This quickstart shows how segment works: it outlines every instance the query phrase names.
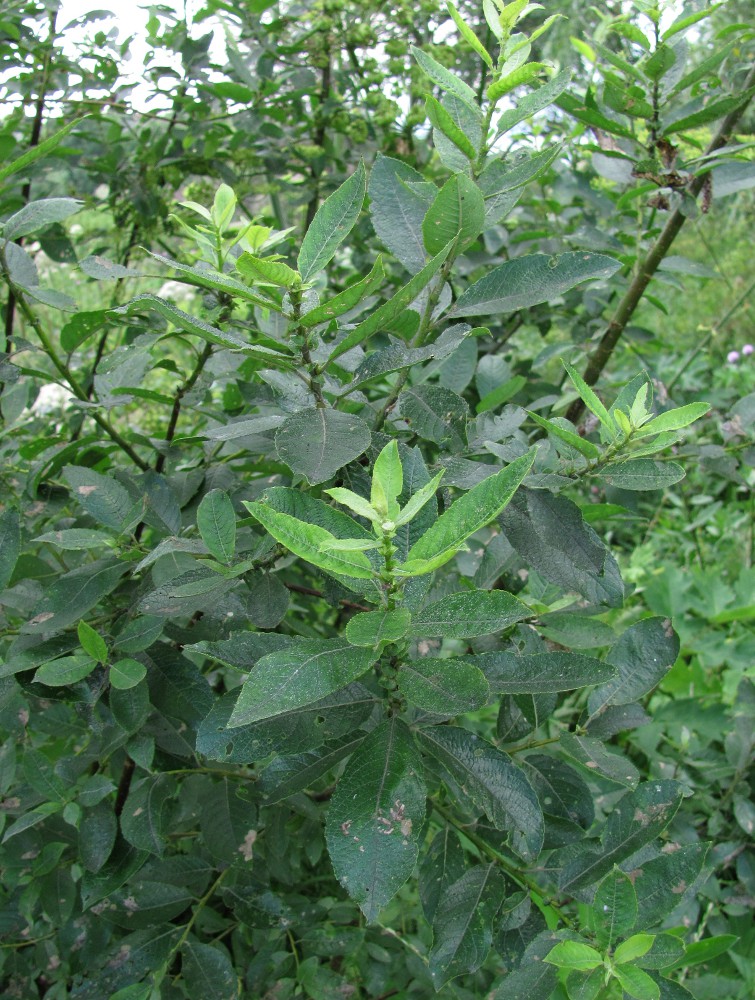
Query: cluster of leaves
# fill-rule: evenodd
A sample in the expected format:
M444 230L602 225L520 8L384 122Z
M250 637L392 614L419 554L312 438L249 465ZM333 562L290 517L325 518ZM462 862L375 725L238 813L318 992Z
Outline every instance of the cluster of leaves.
M716 72L746 34L740 24L692 69L685 36L711 12L683 15L662 31L658 5L639 3L649 34L626 16L606 19L580 53L601 67L583 93L536 55L557 22L523 0L485 0L482 13L428 11L463 40L454 56L416 32L410 69L391 68L395 88L406 78L413 104L398 137L395 112L368 99L386 78L378 63L359 72L363 51L400 41L407 10L355 34L351 6L329 1L298 7L252 2L229 37L230 78L219 83L205 58L211 40L150 16L150 41L179 51L185 74L166 127L139 136L138 179L116 166L131 155L131 115L100 114L40 139L0 169L4 213L0 265L7 290L3 379L0 698L3 894L2 975L7 996L128 1000L255 996L444 996L685 998L688 971L725 953L737 939L714 906L744 924L746 897L727 900L734 861L741 886L752 885L752 854L721 823L728 816L750 835L754 816L744 785L751 754L752 688L739 672L740 710L715 709L716 746L689 747L712 722L705 710L683 741L660 747L680 718L697 719L695 704L677 700L700 633L672 623L697 603L666 571L640 605L622 578L642 500L674 495L685 469L667 456L710 403L673 397L644 371L605 391L593 387L681 225L722 181L744 187L752 171L744 149L728 137L753 88L718 97ZM601 194L580 182L590 142L561 140L587 126L601 143L590 160L605 179L617 163L630 192ZM200 96L249 106L235 125L210 118ZM716 624L750 615L749 574ZM44 165L65 150L74 162L66 188ZM309 105L313 74L287 63L299 51L311 54L321 88ZM35 394L57 383L66 401L46 415ZM107 213L91 211L95 186L112 180ZM597 215L607 204L610 224L576 223L578 203ZM502 346L522 327L530 346L506 357ZM367 168L348 140L381 149ZM583 372L582 340L604 330ZM724 121L702 155L699 129ZM61 223L77 214L81 239L70 239ZM545 110L553 118L542 135L529 121ZM558 333L536 360L531 342ZM71 261L92 281L73 288ZM723 960L752 975L743 953ZM57 42L52 18L44 65ZM645 710L658 684L656 720ZM710 755L721 775L710 790ZM228 7L211 1L202 19ZM527 200L535 183L550 196Z

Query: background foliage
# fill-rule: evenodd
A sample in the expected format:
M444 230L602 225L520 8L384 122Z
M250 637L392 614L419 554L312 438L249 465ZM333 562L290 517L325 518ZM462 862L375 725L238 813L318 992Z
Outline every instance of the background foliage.
M127 73L129 48L99 11L67 25L55 1L0 5L3 320L0 536L0 777L3 880L0 965L4 996L24 998L389 997L750 997L755 986L753 806L753 365L748 236L753 222L751 29L748 4L560 3L558 13L522 2L416 3L209 1L188 18L159 5L144 11L147 49L139 83Z

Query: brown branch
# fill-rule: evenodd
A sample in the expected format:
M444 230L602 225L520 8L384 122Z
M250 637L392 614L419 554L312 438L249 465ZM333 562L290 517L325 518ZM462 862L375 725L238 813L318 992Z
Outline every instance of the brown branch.
M643 261L635 277L621 300L598 345L590 356L583 377L588 385L594 385L607 365L628 323L641 301L644 293L687 219L678 208L673 213ZM705 153L706 157L725 145L734 131L749 104L747 100L727 115L724 119ZM710 168L707 164L691 182L688 189L690 195L695 198L702 192ZM577 423L584 409L584 403L578 398L570 406L565 416L573 423ZM743 92L749 90L755 82L755 66L749 72L742 88Z
M293 592L325 599L325 593L316 589L296 584L285 583L286 588ZM373 608L345 599L339 599L339 603L345 607L359 611L370 612Z

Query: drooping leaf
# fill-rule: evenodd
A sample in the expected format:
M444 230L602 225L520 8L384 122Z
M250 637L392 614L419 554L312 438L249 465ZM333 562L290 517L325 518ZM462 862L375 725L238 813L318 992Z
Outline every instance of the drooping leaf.
M351 758L330 803L326 828L328 850L337 877L350 896L359 904L369 923L377 920L380 911L410 876L416 862L425 811L426 791L421 760L409 729L396 717L384 722L373 731Z
M585 280L595 279L604 280L614 274L621 266L619 262L608 256L586 252L569 252L554 258L541 254L526 255L495 268L464 291L451 311L451 316L470 316L506 313L552 300Z
M297 264L303 281L307 282L328 264L338 248L354 226L361 211L366 193L366 171L361 160L356 170L319 208L306 233L299 252Z
M458 783L464 786L469 797L487 816L497 829L508 833L510 846L523 860L532 861L539 855L543 841L543 817L537 797L522 771L511 760L509 756L474 734L456 727L438 726L421 730L418 734L422 748L435 757Z
M461 592L449 595L428 605L412 616L411 635L421 637L468 638L500 631L531 616L530 609L510 594L502 590Z
M481 966L488 954L492 941L492 921L504 900L505 884L503 877L493 864L480 864L470 869L457 881L446 888L439 900L433 924L433 945L429 957L430 974L437 991L453 977L474 972Z
M305 476L313 486L333 477L338 470L361 455L370 446L371 438L369 426L358 416L337 411L327 407L313 407L293 413L277 431L275 439L278 455L295 473Z
M236 521L233 505L227 493L219 489L214 489L204 496L197 510L197 523L202 539L210 553L221 562L230 563L235 551Z
M276 716L313 703L346 686L366 672L376 660L376 654L372 649L354 647L342 639L326 640L302 639L277 652L271 653L260 659L242 689L229 723L231 729Z
M30 202L13 215L4 223L3 234L6 240L16 240L69 217L81 208L84 202L71 198L47 198Z
M490 688L484 675L471 661L458 658L421 658L405 662L400 666L398 678L399 691L404 695L409 703L427 712L450 716L476 710L484 706L490 696Z
M370 173L369 187L370 211L373 227L378 238L411 273L415 274L422 269L427 258L422 232L422 223L429 206L437 192L436 186L428 182L409 165L379 153Z

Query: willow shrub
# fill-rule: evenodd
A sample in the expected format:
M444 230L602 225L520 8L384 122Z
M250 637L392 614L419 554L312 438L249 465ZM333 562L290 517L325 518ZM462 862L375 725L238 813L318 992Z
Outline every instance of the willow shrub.
M674 31L631 67L632 90L606 89L607 112L579 105L563 72L536 86L544 70L515 24L530 8L486 4L495 59L452 8L459 31L486 67L482 96L420 49L414 55L440 95L426 98L442 183L389 156L361 165L321 204L296 252L284 257L292 236L240 218L235 191L221 184L211 204L177 204L177 261L161 251L127 267L93 256L80 262L102 304L83 312L66 292L46 287L22 241L80 210L72 198L34 200L5 221L1 265L19 321L5 360L4 512L0 515L3 639L1 757L6 995L129 1000L255 996L477 996L677 998L690 995L673 977L685 964L686 934L660 929L704 872L706 844L666 844L686 787L677 780L645 778L622 748L622 734L648 719L640 703L676 661L679 643L668 618L644 617L616 635L625 590L616 558L601 536L623 507L581 501L584 485L646 492L672 487L685 474L668 451L708 404L659 405L643 372L605 402L566 360L562 393L539 396L497 351L501 317L558 299L576 324L594 317L627 282L620 257L582 250L485 263L483 234L498 231L528 184L545 174L561 149L546 144L510 163L498 151L510 130L554 101L609 132L621 113L648 118L657 152L681 126L706 124L742 105L746 95L663 121L660 80L674 67ZM61 424L15 405L15 385L61 384L72 401ZM108 282L170 275L177 302L150 291L110 309ZM60 134L0 171L7 182L64 137ZM372 239L364 208L369 194L369 222L383 249L363 271L350 263ZM590 415L581 426L560 415L574 401ZM499 101L528 83L533 89L501 112ZM711 938L710 956L730 943Z

